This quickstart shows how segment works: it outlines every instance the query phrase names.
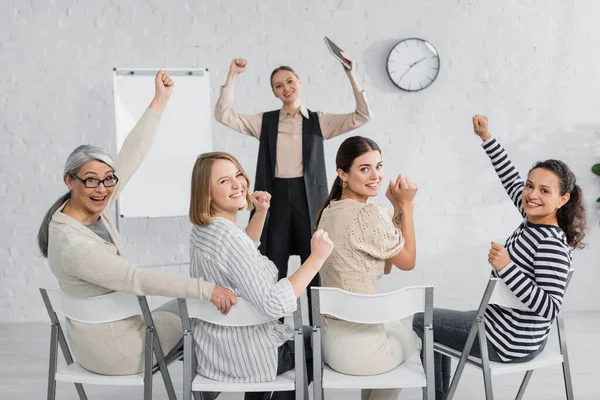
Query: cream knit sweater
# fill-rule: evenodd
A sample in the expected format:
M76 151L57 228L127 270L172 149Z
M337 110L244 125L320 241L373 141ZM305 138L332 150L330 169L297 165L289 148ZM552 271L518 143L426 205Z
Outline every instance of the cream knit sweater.
M115 161L115 172L120 181L100 218L116 244L106 242L84 225L62 212L66 203L53 215L49 228L48 261L62 291L72 297L91 297L115 291L131 292L140 295L157 295L171 297L210 299L214 285L203 280L172 275L137 268L116 253L124 254L122 242L107 211L150 150L161 117L151 109L147 109L127 138ZM75 357L82 366L93 372L109 375L124 375L142 372L144 367L143 353L145 338L145 326L142 317L133 317L116 322L101 324L86 324L67 320L67 334ZM153 316L159 338L165 354L175 346L182 336L181 323L176 315L166 312L155 312Z

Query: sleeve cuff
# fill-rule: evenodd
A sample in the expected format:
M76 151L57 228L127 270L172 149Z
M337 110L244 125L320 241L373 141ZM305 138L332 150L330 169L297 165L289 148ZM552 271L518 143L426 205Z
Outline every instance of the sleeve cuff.
M161 114L158 113L149 107L146 110L145 114L148 114L148 118L151 118L156 120L157 122L161 120Z
M199 279L200 291L200 299L207 300L211 301L210 300L212 296L213 291L215 287L215 283L209 282L207 282L201 279Z
M504 280L505 280L505 278L509 276L514 269L516 268L516 264L514 264L511 260L511 262L504 267L504 268L499 271L496 270L498 276Z
M281 299L282 307L284 314L287 315L293 313L297 308L297 303L293 288L291 284L287 278L282 278L284 279L279 280L276 285L278 286L280 299Z
M359 91L355 91L353 92L356 100L358 104L359 103L362 102L366 106L368 105L366 92L363 90Z
M233 91L233 88L223 85L221 87L220 85L220 90L221 96L227 95L231 95Z
M487 140L482 142L481 145L483 147L484 147L488 144L495 140L495 138L496 137L492 136Z

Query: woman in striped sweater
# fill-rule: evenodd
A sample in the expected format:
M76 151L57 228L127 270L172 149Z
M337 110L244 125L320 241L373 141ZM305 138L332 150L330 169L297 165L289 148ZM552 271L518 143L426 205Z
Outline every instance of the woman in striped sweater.
M518 310L490 304L485 313L485 323L489 357L491 361L511 363L527 362L543 351L552 322L561 310L567 275L571 265L571 248L584 248L582 242L586 228L586 214L581 191L571 170L562 161L548 160L535 163L524 182L501 145L488 131L488 118L476 114L473 118L474 131L483 141L482 146L489 157L506 191L524 219L503 246L492 241L488 260L494 272L529 310ZM435 341L462 351L477 311L458 311L435 308L433 322ZM436 400L445 399L450 380L450 358L436 353L435 358L436 388ZM413 319L413 328L422 338L423 330L423 317L420 313ZM472 349L471 356L482 357L477 339Z

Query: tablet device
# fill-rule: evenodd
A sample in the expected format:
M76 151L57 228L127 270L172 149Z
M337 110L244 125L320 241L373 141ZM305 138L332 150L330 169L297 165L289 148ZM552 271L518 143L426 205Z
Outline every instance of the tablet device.
M341 49L333 42L327 37L325 35L324 40L330 52L337 60L341 62L344 67L349 70L353 69L352 68L351 63L340 54L344 51Z

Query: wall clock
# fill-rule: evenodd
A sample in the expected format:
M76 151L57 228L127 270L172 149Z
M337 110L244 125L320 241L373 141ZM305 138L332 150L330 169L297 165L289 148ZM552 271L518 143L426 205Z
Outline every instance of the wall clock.
M388 56L387 63L387 72L389 77L396 86L403 90L411 92L423 90L432 84L437 77L440 67L440 59L437 51L430 43L425 40L417 38L408 38L397 43L391 50Z

